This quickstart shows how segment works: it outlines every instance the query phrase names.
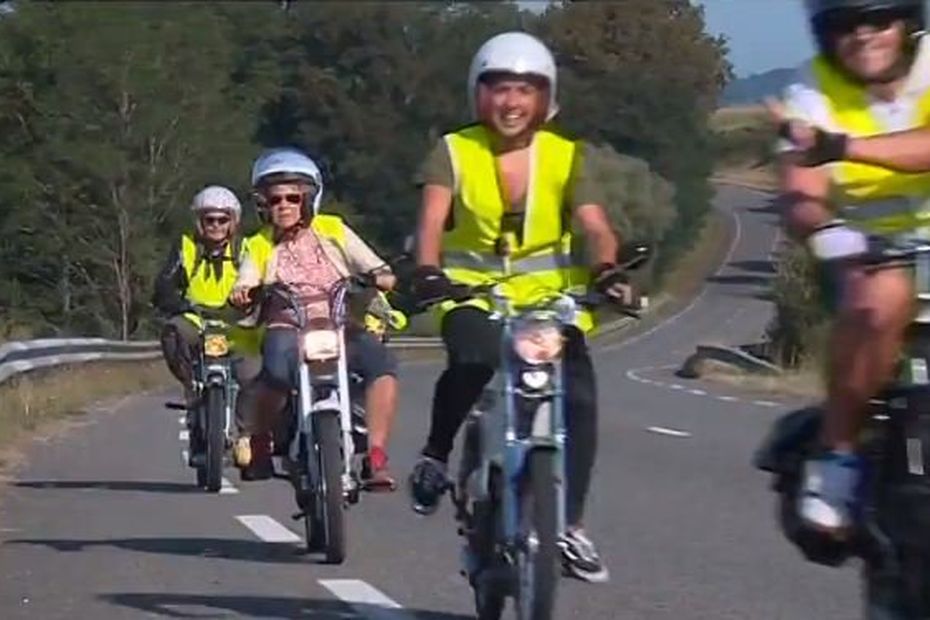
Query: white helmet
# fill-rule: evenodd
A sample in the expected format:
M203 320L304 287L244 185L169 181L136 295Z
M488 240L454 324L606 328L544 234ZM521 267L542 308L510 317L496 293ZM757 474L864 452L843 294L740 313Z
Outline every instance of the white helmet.
M190 207L194 214L199 216L200 213L206 211L222 211L231 215L232 219L236 222L240 221L241 213L241 204L234 192L224 186L212 185L206 187L197 193L193 199Z
M547 121L552 119L559 111L557 100L557 70L554 58L549 49L538 39L526 33L514 31L496 35L484 43L474 56L469 70L468 83L469 101L473 117L477 117L477 90L479 78L484 74L492 72L510 73L520 75L532 75L544 78L548 81L550 97L546 117Z
M251 178L253 188L257 188L269 182L274 183L307 183L314 186L315 190L312 206L313 216L317 213L322 200L323 190L323 184L322 175L318 166L312 159L300 150L289 147L268 149L260 155L253 164Z

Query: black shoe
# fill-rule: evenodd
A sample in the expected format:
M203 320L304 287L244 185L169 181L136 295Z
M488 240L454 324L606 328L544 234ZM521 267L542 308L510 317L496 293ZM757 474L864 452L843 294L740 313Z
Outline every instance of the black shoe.
M446 472L447 467L445 463L431 457L423 455L416 464L409 478L409 490L411 497L413 510L422 515L431 515L437 510L442 495L449 489L450 485Z

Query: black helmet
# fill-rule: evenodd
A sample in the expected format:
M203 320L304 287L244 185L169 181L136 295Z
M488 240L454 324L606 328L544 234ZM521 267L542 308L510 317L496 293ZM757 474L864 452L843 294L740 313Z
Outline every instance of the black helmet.
M825 26L831 13L850 11L864 12L884 10L895 10L904 13L909 23L909 32L914 33L924 30L926 21L926 12L924 0L805 0L809 22L820 52L829 53L829 43Z

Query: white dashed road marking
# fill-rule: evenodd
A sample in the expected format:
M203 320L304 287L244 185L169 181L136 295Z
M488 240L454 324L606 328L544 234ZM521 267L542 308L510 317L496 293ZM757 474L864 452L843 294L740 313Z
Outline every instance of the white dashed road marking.
M222 485L219 491L220 494L238 494L239 490L227 479L224 477L222 480Z
M179 431L178 438L180 441L188 441L189 439L189 431L185 429L186 430L183 430Z
M704 396L708 394L703 390L697 389L690 389L689 388L688 393L693 394L691 395Z
M277 521L271 517L266 515L239 515L235 518L264 542L275 543L296 543L301 542L301 538L296 534L282 525Z
M716 396L717 399L726 402L735 402L739 400L737 397L731 396Z
M646 430L653 433L670 436L677 437L690 437L691 433L690 432L673 429L664 427L654 426L649 426Z
M671 390L684 392L694 396L714 398L720 401L727 402L743 402L751 405L770 408L783 406L783 404L774 401L764 400L743 400L737 396L711 394L704 390L700 389L690 389L680 384L674 383L667 383L653 379L649 379L641 376L641 373L646 373L652 371L661 371L679 367L675 364L662 366L646 367L627 370L624 375L629 379L638 383L650 385L660 388L666 388Z
M412 616L404 611L401 605L377 589L362 580L348 579L322 579L317 582L338 598L349 605L363 617L372 620L413 620Z

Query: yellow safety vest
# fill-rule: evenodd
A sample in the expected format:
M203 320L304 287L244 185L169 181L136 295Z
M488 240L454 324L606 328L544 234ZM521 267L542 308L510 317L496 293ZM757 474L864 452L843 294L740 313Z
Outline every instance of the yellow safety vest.
M262 275L262 281L266 279L266 270L275 245L274 238L274 228L270 225L265 225L248 240L248 254L250 259ZM345 241L346 237L344 223L339 216L324 214L317 214L312 218L310 226L314 232L335 242L340 249L345 250Z
M213 263L202 256L192 235L184 234L181 239L181 258L188 282L185 298L193 304L213 308L220 308L224 306L237 279L239 265L248 245L248 240L244 241L239 249L239 256L233 257L234 243L227 243L221 270L214 269ZM257 351L258 341L253 329L235 325L230 327L229 338L232 345L239 353L251 354ZM200 321L196 314L186 313L184 317L200 328Z
M894 234L930 226L930 173L904 173L872 165L848 162L839 162L831 165L834 199L842 208L842 215L867 230L880 234ZM830 115L840 130L854 137L866 137L890 132L870 110L868 92L861 86L851 81L838 71L823 56L813 60L812 71L819 89L826 99ZM916 128L930 125L930 88L920 96L916 106L912 126Z
M571 264L572 233L564 218L565 200L577 144L545 128L535 132L531 146L529 178L522 238L510 247L510 273L521 274L505 281L509 296L516 305L531 304L570 288L581 288L589 283L589 269ZM472 125L444 136L454 171L453 228L444 233L442 261L444 271L451 280L470 285L484 284L504 275L504 261L496 252L502 236L501 219L510 207L504 203L495 155L491 147L491 137L484 125ZM579 313L578 326L586 332L594 327L593 315L586 311ZM470 300L467 304L489 309L487 300ZM441 315L459 304L447 301L440 309Z

